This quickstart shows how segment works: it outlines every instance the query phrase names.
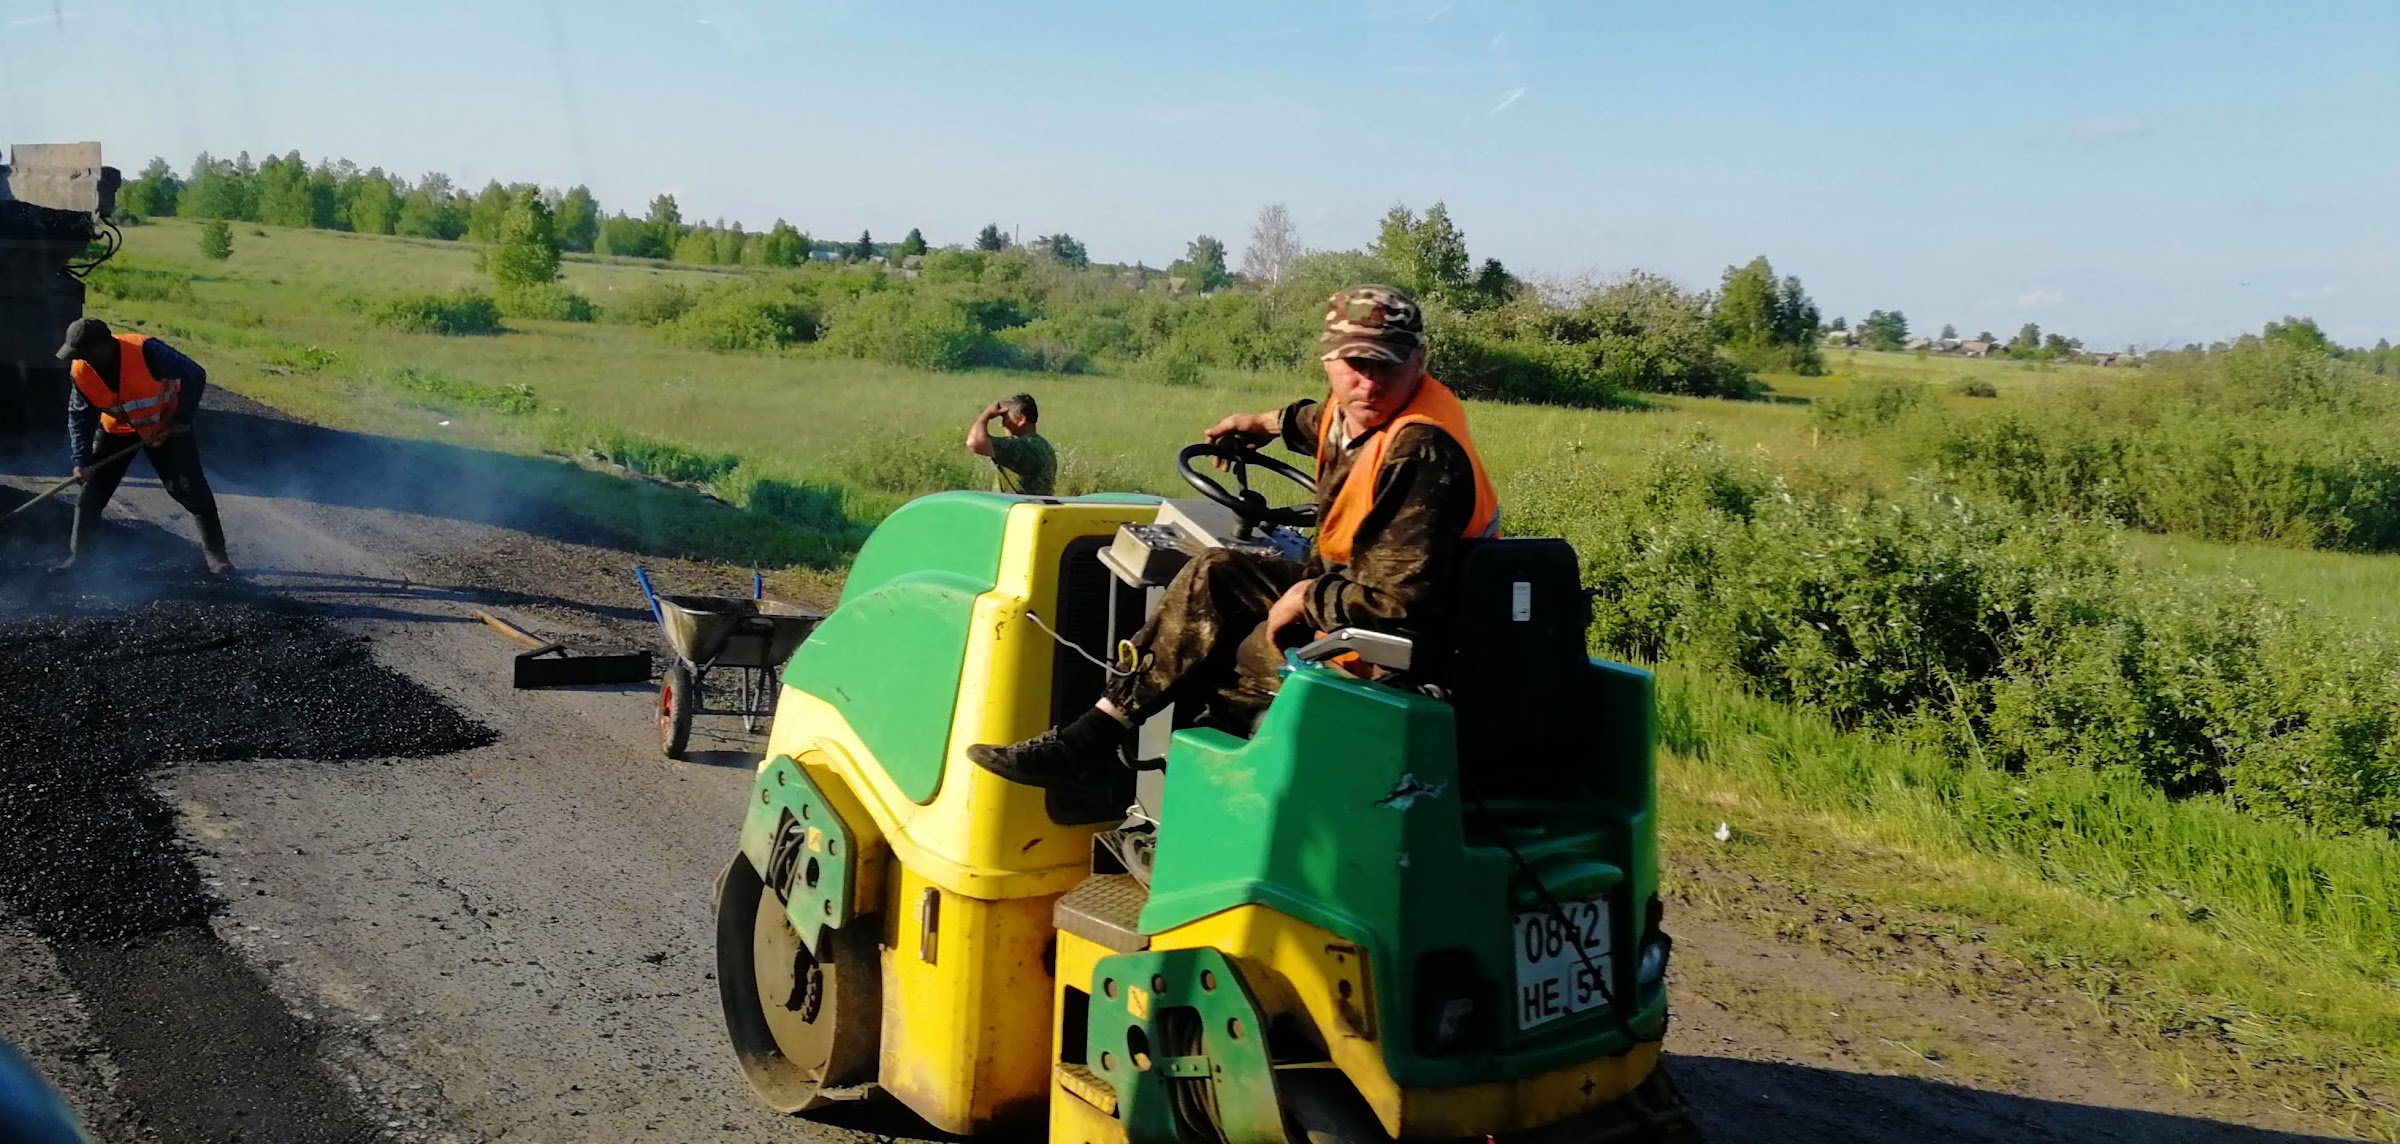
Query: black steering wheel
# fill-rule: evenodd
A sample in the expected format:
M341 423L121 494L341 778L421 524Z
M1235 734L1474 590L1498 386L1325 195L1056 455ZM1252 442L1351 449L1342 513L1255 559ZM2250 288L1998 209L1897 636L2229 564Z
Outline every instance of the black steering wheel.
M1217 442L1202 442L1183 447L1176 460L1177 469L1186 482L1201 495L1235 513L1247 528L1271 527L1310 528L1316 523L1316 482L1312 476L1279 459L1267 455L1230 437ZM1271 507L1264 496L1250 488L1249 467L1259 466L1296 484L1313 497L1309 503L1284 507ZM1232 471L1238 491L1232 491L1193 463L1202 458L1216 460Z

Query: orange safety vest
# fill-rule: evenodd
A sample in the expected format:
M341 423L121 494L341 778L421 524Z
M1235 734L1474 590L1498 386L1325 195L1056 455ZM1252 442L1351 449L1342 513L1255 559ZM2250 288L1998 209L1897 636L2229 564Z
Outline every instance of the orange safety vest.
M1316 548L1328 566L1349 563L1355 531L1372 506L1376 481L1388 445L1402 428L1419 423L1438 427L1462 447L1470 460L1475 479L1475 509L1461 538L1472 539L1498 535L1500 514L1497 497L1473 444L1463 406L1451 390L1429 374L1424 376L1408 405L1361 446L1361 452L1317 524ZM1340 412L1329 403L1320 413L1320 437L1317 453L1319 481L1337 455L1331 434Z
M137 435L146 443L170 427L178 406L180 382L172 379L162 382L151 374L142 351L148 335L115 334L120 349L117 387L112 391L92 365L78 358L71 363L71 377L84 398L101 412L101 429L108 434Z

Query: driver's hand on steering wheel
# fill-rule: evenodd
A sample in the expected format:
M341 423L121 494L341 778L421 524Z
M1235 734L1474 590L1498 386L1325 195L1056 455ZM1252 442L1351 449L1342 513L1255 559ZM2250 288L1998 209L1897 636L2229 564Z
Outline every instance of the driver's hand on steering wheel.
M1210 443L1223 443L1253 450L1261 448L1275 439L1280 433L1280 410L1272 413L1242 413L1228 416L1206 431L1205 436ZM1211 461L1218 470L1225 471L1231 467L1229 462L1221 457Z

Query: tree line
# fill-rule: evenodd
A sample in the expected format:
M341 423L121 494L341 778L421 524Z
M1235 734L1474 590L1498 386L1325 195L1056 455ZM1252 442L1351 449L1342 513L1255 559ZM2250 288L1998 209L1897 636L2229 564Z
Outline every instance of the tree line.
M915 228L899 244L878 244L865 232L852 244L820 243L782 218L767 230L747 231L740 222L686 222L673 195L660 194L639 217L604 212L587 186L563 190L495 180L471 194L438 171L412 180L378 167L363 168L346 158L307 163L297 150L254 162L246 151L229 160L202 152L181 175L163 158L155 158L118 192L119 212L137 217L186 217L451 241L495 243L513 203L528 192L539 198L555 220L555 241L561 251L671 260L702 265L788 267L810 260L818 250L849 261L924 253L928 243Z

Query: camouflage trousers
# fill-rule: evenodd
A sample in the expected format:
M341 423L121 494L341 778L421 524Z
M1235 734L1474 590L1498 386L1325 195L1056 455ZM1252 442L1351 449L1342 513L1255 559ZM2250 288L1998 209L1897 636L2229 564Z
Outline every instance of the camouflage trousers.
M1159 609L1129 641L1134 652L1134 674L1112 679L1105 694L1136 722L1149 717L1168 704L1204 703L1214 724L1246 733L1277 692L1284 649L1305 643L1313 634L1304 624L1292 624L1272 639L1263 624L1272 605L1293 585L1306 577L1303 564L1226 549L1210 549L1184 566L1165 588Z

